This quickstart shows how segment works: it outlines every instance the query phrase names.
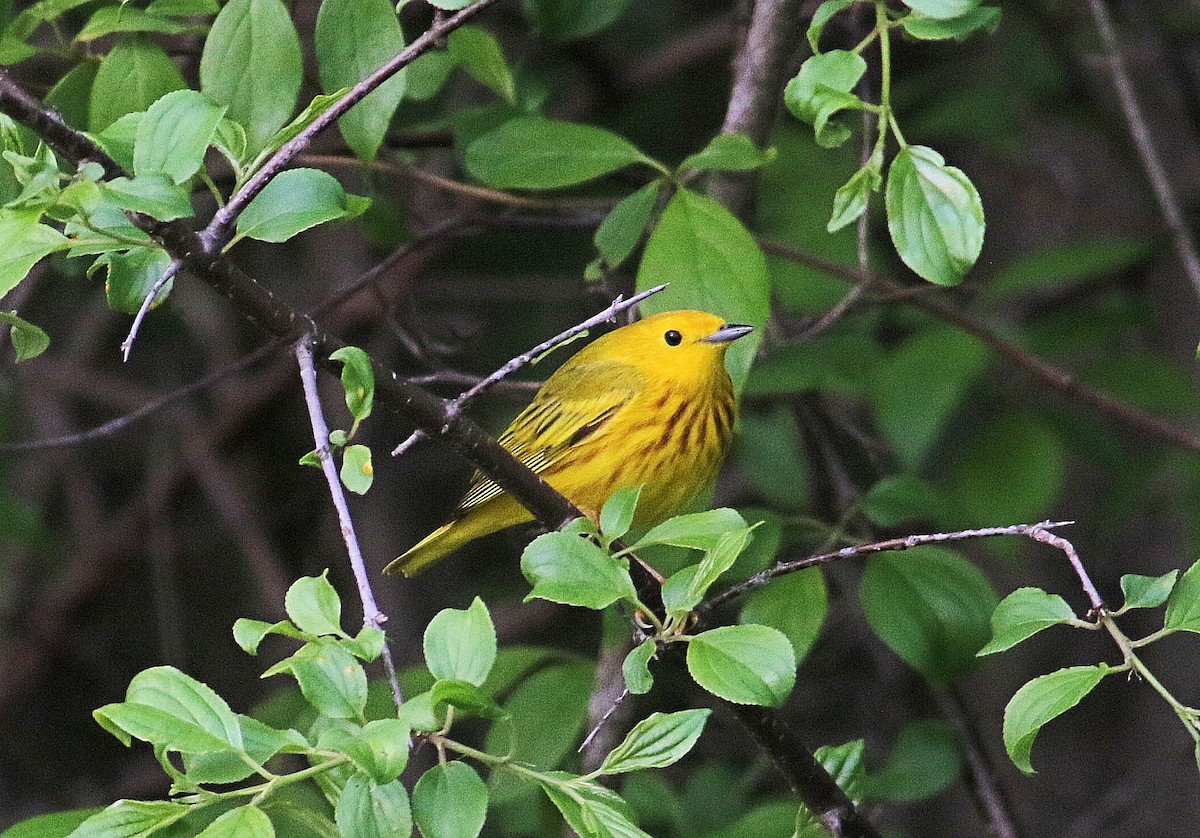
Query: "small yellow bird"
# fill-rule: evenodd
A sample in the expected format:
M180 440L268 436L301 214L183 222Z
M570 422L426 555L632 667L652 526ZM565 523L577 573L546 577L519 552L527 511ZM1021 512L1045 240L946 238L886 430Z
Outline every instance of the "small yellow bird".
M735 398L723 357L730 343L752 331L752 326L729 324L707 312L683 310L656 314L600 337L563 364L498 439L499 443L587 514L594 515L613 492L625 487L643 484L634 526L653 525L678 511L715 477L731 438L735 417ZM534 518L530 513L485 475L478 472L451 519L385 568L385 573L399 571L409 576L472 540Z

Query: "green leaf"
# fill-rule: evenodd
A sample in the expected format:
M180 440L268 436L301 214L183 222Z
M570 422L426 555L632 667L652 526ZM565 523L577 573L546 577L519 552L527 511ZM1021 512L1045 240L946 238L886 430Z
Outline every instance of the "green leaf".
M343 635L340 624L341 606L340 598L328 579L327 568L319 577L301 577L290 586L285 596L285 608L291 620L300 630L313 635Z
M321 749L330 748L347 754L359 769L380 785L386 784L396 779L404 770L408 761L411 731L406 721L394 718L370 721L360 729L349 723L327 720L327 726L320 734L318 745Z
M364 421L372 412L375 389L374 373L369 356L363 350L353 346L345 346L330 355L330 359L343 363L341 378L347 407L356 421Z
M67 243L67 238L53 228L38 223L39 213L23 211L0 210L0 240L6 244L0 251L0 298L22 281L35 264L44 257Z
M487 788L476 772L461 760L433 766L423 774L414 787L412 801L413 816L423 838L476 838L482 830L486 817L488 801Z
M246 757L261 766L280 752L293 753L308 753L311 749L309 742L296 730L277 730L249 717L238 714L237 718L242 734L243 748L197 753L182 753L187 779L195 783L229 783L238 782L256 773Z
M447 706L453 706L459 713L459 717L465 715L494 719L503 717L505 713L495 702L476 685L460 680L444 679L436 682L430 692L430 704L433 715L440 721L444 723L447 717L446 712Z
M693 170L748 171L760 168L772 162L777 154L773 148L759 149L747 135L738 133L716 135L703 150L684 159L677 169L681 172Z
M146 9L147 13L163 16L182 16L186 17L215 15L219 12L220 6L217 0L153 0Z
M764 587L750 594L739 618L739 623L766 625L781 631L792 645L798 663L803 660L815 642L828 609L828 596L821 568L814 567L791 573L773 580Z
M132 178L121 177L101 183L101 188L110 195L115 203L122 209L146 214L161 221L168 221L193 215L194 211L187 190L171 181L167 176L160 174L150 174Z
M572 185L594 179L633 164L650 162L637 148L621 137L594 126L548 120L538 115L511 119L471 143L466 152L466 166L469 172L484 183L497 188L550 189Z
M1006 650L1049 626L1068 623L1075 618L1074 612L1062 597L1035 587L1024 587L1014 591L1001 601L992 616L992 640L976 654L982 656Z
M393 4L387 0L323 0L317 17L315 39L321 83L327 93L355 85L404 49L404 38ZM377 88L340 118L339 127L347 144L362 159L374 158L406 89L406 71L402 69Z
M696 635L688 645L686 658L689 672L699 685L718 696L734 703L779 707L785 702L795 683L796 665L794 652L786 637L776 629L758 625L741 625L716 628Z
M286 6L279 0L229 0L214 20L204 47L200 64L201 90L212 100L228 107L226 115L246 128L249 150L256 153L288 119L294 111L301 82L302 66L300 43Z
M849 797L853 800L862 799L860 786L864 777L865 742L861 738L836 745L821 746L814 751L815 758Z
M455 61L447 51L429 51L422 55L406 68L406 97L411 100L424 102L433 98L441 91L450 73L455 68Z
M50 813L20 820L0 834L4 838L59 838L67 835L88 819L102 811L99 807L84 808Z
M627 805L616 793L597 784L560 772L554 772L551 776L560 782L541 781L542 789L562 815L565 821L580 838L652 838L633 823ZM570 783L569 790L560 784L563 780Z
M1003 725L1003 738L1007 752L1017 767L1026 774L1035 773L1030 761L1032 745L1042 726L1078 704L1111 670L1106 664L1093 666L1074 666L1037 677L1020 688L1006 706Z
M826 228L832 234L856 221L866 211L871 195L880 190L882 183L882 156L876 152L835 194L832 214Z
M600 610L618 600L635 597L636 593L629 572L629 560L613 558L592 542L576 535L558 532L551 532L538 537L523 551L520 569L533 588L524 601L537 598Z
M1200 632L1200 561L1190 567L1177 581L1168 597L1164 625L1165 629Z
M266 671L264 677L283 671L290 671L296 679L306 700L320 712L333 718L346 719L361 719L367 698L367 679L361 663L334 640L323 639L305 644L296 654Z
M870 489L862 499L861 510L876 525L892 528L914 520L940 521L952 502L945 492L922 479L913 475L901 474L883 478Z
M824 0L814 12L807 33L807 37L813 54L819 53L819 41L825 27L836 14L851 6L857 0Z
M157 247L134 247L123 253L113 253L107 257L107 277L105 285L106 300L111 309L129 314L136 314L154 285L163 275L171 263L171 256ZM160 305L170 293L174 279L167 282L158 293L154 307Z
M92 88L89 116L89 129L93 132L102 132L124 115L146 110L156 101L169 92L186 88L186 84L175 64L159 46L138 37L132 37L118 43L101 61Z
M195 838L274 838L275 832L270 819L262 810L252 805L244 805L235 808L224 813L198 834Z
M1009 298L1045 288L1061 291L1086 281L1116 276L1150 257L1154 248L1148 240L1117 237L1106 237L1101 239L1077 241L1034 251L1016 258L988 280L985 291L991 296Z
M347 782L338 800L335 811L336 824L341 835L357 838L410 838L413 826L412 817L407 791L398 780L380 786L363 773L355 773Z
M492 90L510 103L515 102L515 83L501 47L494 35L479 27L468 24L450 33L447 43L450 56L467 72L480 83Z
M988 352L983 343L973 336L949 327L935 327L923 331L899 346L876 370L872 393L878 424L902 463L913 472L920 466L937 440L950 415L964 399L968 389L982 373L988 362ZM913 393L920 393L920 398L914 398Z
M607 755L599 770L603 774L613 774L672 765L688 753L701 735L711 710L707 709L694 709L670 713L654 713L637 723L621 743Z
M76 36L76 40L85 43L110 34L124 32L154 32L166 34L178 34L195 31L196 27L168 19L127 4L103 6L95 10L89 20Z
M1152 577L1133 574L1124 574L1120 580L1120 586L1124 596L1124 603L1120 610L1124 611L1135 608L1154 608L1166 602L1175 584L1179 571L1174 569L1159 577Z
M675 516L654 527L630 548L634 553L640 548L655 544L665 544L703 550L712 549L727 533L746 529L746 520L736 511L726 507L702 512Z
M648 638L631 650L626 656L622 665L622 673L627 688L631 693L638 695L647 693L653 685L653 676L649 669L649 662L654 656L657 650L657 646L654 640Z
M750 538L750 527L723 533L698 564L685 568L669 577L662 587L662 599L669 614L685 614L693 609L702 599L710 586L727 570L732 566Z
M972 445L966 449L958 469L958 480L954 497L965 509L970 523L975 526L1006 525L1015 522L1042 518L1062 488L1065 470L1063 445L1057 434L1036 415L1024 412L1009 412L993 417Z
M978 32L985 31L989 34L994 33L999 26L1002 10L993 6L973 9L957 16L940 19L917 13L911 13L900 20L906 33L913 37L924 40L962 40Z
M785 86L784 101L787 109L797 118L814 126L814 135L819 146L832 149L843 144L851 135L851 129L846 125L832 120L833 115L844 109L863 108L863 101L850 92L866 72L866 62L859 54L846 50L833 50L811 56L802 64L799 73Z
M524 11L534 29L541 35L553 41L566 41L589 36L613 24L630 5L631 0L522 0Z
M781 399L759 408L743 409L738 421L740 433L735 436L733 451L735 459L757 491L775 507L796 512L806 508L811 480L808 454L796 417L796 411ZM746 386L753 388L758 369L757 365ZM810 349L812 344L807 342L803 348Z
M91 93L99 66L96 62L86 61L76 65L60 78L45 96L45 103L55 108L72 127L78 130L84 130L89 126L88 113Z
M139 124L134 148L134 170L137 175L164 174L177 184L183 184L202 168L205 153L216 133L218 125L224 115L225 108L210 101L204 95L192 90L178 90L167 94L152 104Z
M978 258L983 242L985 222L981 199L969 178L959 169L945 165L943 157L931 148L910 145L901 149L894 159L889 170L885 195L889 229L893 243L902 260L922 278L939 285L954 285L960 282Z
M596 667L589 662L554 665L534 672L513 690L503 705L509 719L493 724L486 737L484 749L490 753L511 754L512 759L544 769L556 768L573 750L579 734L586 721ZM522 788L521 780L506 772L494 772L488 783L493 804L512 796Z
M398 712L398 718L407 724L414 730L429 732L437 731L443 727L444 719L438 719L433 711L432 698L432 690L414 696L405 701Z
M371 459L371 451L367 446L356 444L345 447L340 472L340 478L344 486L350 491L363 496L371 487L373 480L373 467Z
M900 733L885 766L878 771L863 778L862 789L864 796L874 799L897 801L914 801L928 798L949 787L958 778L961 762L961 754L957 735L952 727L943 720L919 720L906 726Z
M479 686L484 683L496 659L497 649L496 633L487 608L481 599L476 597L467 609L443 609L429 623L424 634L423 646L426 663L431 674L438 679L457 679Z
M270 242L284 242L302 231L328 221L358 214L361 210L347 194L336 178L324 171L309 168L288 169L274 178L250 203L237 220L237 232L240 237L247 237Z
M642 488L642 485L621 488L613 493L602 507L600 518L600 528L607 540L619 539L627 533L632 523Z
M287 620L277 622L273 624L262 621L245 618L240 618L234 623L233 632L235 641L243 650L252 655L256 655L259 646L264 638L270 634L277 634L289 637L303 639L301 633Z
M609 268L615 268L624 262L637 246L648 223L656 203L660 188L659 182L655 181L628 195L611 210L596 230L594 242L600 257Z
M39 327L17 316L16 311L8 312L0 310L0 324L10 326L10 336L16 355L16 361L20 362L40 355L48 348L50 341L49 336Z
M879 554L869 559L860 587L860 596L867 619L875 633L894 651L935 685L946 685L976 667L976 652L985 645L990 635L990 618L997 605L997 599L988 581L978 569L952 551L923 545L906 551Z
M382 654L386 639L385 631L373 625L364 625L353 640L343 642L343 647L359 658L366 661L373 661L379 658Z
M198 752L242 747L242 733L236 717L222 698L206 685L189 677L173 667L161 666L145 670L134 677L127 688L125 702L105 705L92 713L99 724L127 745L131 736L172 750Z
M143 838L178 821L191 811L191 807L165 801L147 801L119 800L85 821L69 834L68 838Z
M698 309L713 312L730 323L754 325L755 332L736 341L728 350L726 362L736 390L740 390L746 380L770 312L770 289L765 260L757 243L738 219L715 200L681 188L669 202L647 244L637 275L637 288L640 292L660 283L671 283L667 290L645 301L641 307L643 312L651 314L674 309Z
M136 138L141 121L145 116L144 112L126 113L118 118L102 131L93 136L98 142L126 171L132 171Z
M979 6L981 0L901 0L904 4L915 10L920 12L929 17L937 19L945 19L954 18L965 14Z

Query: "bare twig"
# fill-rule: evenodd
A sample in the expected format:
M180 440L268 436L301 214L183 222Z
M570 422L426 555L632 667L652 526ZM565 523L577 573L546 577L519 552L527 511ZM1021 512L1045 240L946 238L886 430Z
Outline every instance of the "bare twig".
M1185 219L1169 177L1155 146L1132 83L1109 12L1104 0L1086 0L1103 47L1118 99L1141 162L1164 219L1171 233L1175 248L1196 294L1200 298L1200 258L1195 240Z
M923 293L915 293L896 282L874 273L830 260L771 239L760 237L759 241L764 251L798 263L812 266L844 279L861 284L870 284L873 289L888 294L901 294L904 302L915 306L975 336L1005 360L1030 373L1052 389L1152 438L1200 454L1200 438L1186 430L1162 421L1138 409L1078 382L1071 374L1023 348L1018 344L999 335L982 319Z
M938 533L910 535L867 544L855 545L788 562L781 562L731 587L700 604L695 611L702 618L720 605L761 587L774 578L806 568L830 563L843 559L883 552L907 550L916 546L999 536L1023 536L1064 549L1061 544L1070 546L1068 542L1052 534L1049 530L1075 523L1070 521L1044 521L1036 524L1022 524ZM1067 556L1082 579L1087 577L1072 547ZM1093 606L1101 603L1089 579L1085 586Z
M213 256L229 241L234 222L254 197L299 154L307 148L315 137L335 122L352 107L380 86L397 72L431 49L436 48L448 34L462 26L485 9L495 4L498 0L477 0L472 4L450 16L437 16L430 27L407 47L360 82L272 155L266 162L216 214L200 235L206 253Z
M446 414L451 419L456 418L467 404L525 365L536 361L553 349L603 323L614 322L618 314L629 309L645 299L665 289L668 285L660 284L637 294L626 300L620 295L604 310L513 358L501 367L446 404ZM398 456L410 449L426 435L418 429L392 451L392 456Z
M341 531L347 550L363 610L364 625L380 628L387 619L377 605L356 535L345 496L329 446L329 431L320 402L317 385L311 337L306 335L297 342L295 350L317 453L338 517ZM385 641L383 645L382 658L397 709L404 703L390 649Z
M88 430L51 438L9 443L0 443L0 453L10 453L59 448L76 446L92 440L110 436L186 397L209 387L223 379L239 372L268 356L276 349L278 342L272 342L247 355L231 364L216 370L196 381L160 396L132 411Z
M181 266L180 259L173 259L169 266L164 272L154 283L142 303L130 327L128 334L120 346L123 361L128 361L132 348L144 319L163 289L177 274Z

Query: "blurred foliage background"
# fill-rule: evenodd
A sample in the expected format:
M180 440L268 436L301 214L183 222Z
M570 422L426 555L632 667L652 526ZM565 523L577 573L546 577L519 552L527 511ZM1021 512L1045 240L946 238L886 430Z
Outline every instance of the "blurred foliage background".
M800 262L769 254L773 316L744 396L740 434L716 491L716 503L757 511L779 558L797 558L841 540L1062 518L1104 596L1118 601L1118 577L1190 567L1200 545L1200 459L1054 392L958 326L913 303L933 297L1078 379L1167 422L1195 429L1199 403L1194 359L1200 308L1145 181L1085 2L1010 0L997 33L958 43L895 42L894 101L908 140L932 145L969 174L982 194L989 226L981 260L959 288L921 284L898 263L875 205L866 232L871 270L905 284L904 293L867 293L818 335L808 329L851 288L829 265L857 265L857 232L825 233L833 193L859 165L858 141L828 151L782 110L747 224L754 233L800 250ZM115 434L67 447L0 453L0 827L37 812L164 794L166 782L148 749L126 750L92 721L91 709L119 698L133 673L168 662L214 686L239 711L272 699L274 686L234 644L229 627L238 616L278 619L288 582L329 567L340 591L352 589L333 512L318 474L295 463L312 445L292 355L281 347ZM308 308L382 262L375 278L321 315L323 325L403 374L440 377L441 394L594 312L634 283L631 267L585 283L594 229L608 205L645 181L624 173L535 205L484 200L463 188L462 145L503 106L474 78L455 70L436 97L402 103L376 166L358 164L333 133L308 158L374 202L361 219L311 230L282 247L248 241L236 259L296 308ZM999 734L1004 704L1029 677L1065 666L1114 659L1115 649L1092 632L1049 631L944 688L933 688L871 633L858 592L862 563L827 568L829 610L785 712L811 746L865 737L869 762L878 766L908 722L938 717L971 734L1024 836L1189 835L1200 813L1191 745L1167 707L1136 679L1110 679L1038 738L1035 777L1022 776L1005 757ZM554 116L604 126L670 164L703 147L722 125L745 3L714 0L552 3L502 2L479 21L500 40L521 89ZM0 365L0 442L46 439L87 429L232 364L266 340L211 290L184 277L147 322L129 364L116 351L129 323L71 260L51 259L4 302L51 334L51 350L38 360ZM381 578L376 589L398 661L419 661L421 630L435 611L485 597L504 643L553 645L595 659L605 634L595 613L531 602L516 564L528 528L480 540L415 579ZM1127 0L1110 3L1153 137L1186 208L1200 195L1200 4ZM673 789L626 790L655 835L790 835L778 821L729 822L786 791L731 718L715 717L694 753L660 778ZM376 571L444 519L465 487L471 467L433 440L394 461L384 456L412 427L377 410L362 439L376 451L374 488L352 506L369 565ZM1062 556L1037 544L991 541L963 548L1000 596L1029 584L1060 593L1082 614L1087 604ZM909 836L981 835L984 825L967 783L956 782L929 800L887 806L884 824ZM90 61L112 47L112 37L43 54L12 69L24 87L86 121L86 92L55 86L83 54ZM1195 704L1199 646L1190 635L1154 646L1146 660L1176 694ZM531 391L514 382L475 406L476 419L498 431ZM196 77L201 37L188 33L159 37L186 79ZM318 92L311 52L316 1L291 3L310 70L301 101ZM839 16L824 38L846 48L859 41L866 14ZM693 705L685 687L663 685L645 707ZM428 23L429 9L414 3L401 16L411 38ZM671 798L683 813L671 825L649 811ZM560 352L522 375L536 381L566 356ZM517 817L488 825L497 834L522 829ZM324 379L328 407L341 403L336 381ZM89 12L80 8L62 20L74 32Z

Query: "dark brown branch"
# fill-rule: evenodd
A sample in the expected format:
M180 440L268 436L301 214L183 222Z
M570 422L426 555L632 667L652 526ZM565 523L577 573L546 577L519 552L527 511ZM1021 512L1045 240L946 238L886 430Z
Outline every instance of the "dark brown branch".
M544 525L556 528L582 514L572 504L512 456L468 418L448 414L446 402L419 387L404 382L395 373L375 364L377 402L400 411L430 436L440 436L535 514ZM245 273L222 254L210 255L196 233L180 222L161 222L136 214L131 217L137 226L156 238L192 274L229 299L235 309L263 332L292 343L307 332L312 334L313 351L318 363L329 371L340 374L340 365L329 361L329 356L344 344ZM57 113L27 94L0 69L0 110L36 131L74 165L86 159L100 163L110 178L125 175L122 167L86 136L67 125Z
M722 128L722 133L744 133L759 147L767 145L781 102L787 66L805 30L800 21L803 0L756 0L744 43L740 47L734 62L734 79L728 108ZM711 181L708 193L737 215L741 215L748 202L755 172L721 173Z
M900 295L906 303L917 307L973 335L1007 361L1031 374L1052 389L1150 437L1193 452L1200 453L1200 438L1184 429L1170 424L1094 389L1081 384L1070 374L1028 351L1016 343L1000 336L983 320L927 294L914 292L927 290L909 288L879 275L814 255L777 241L760 237L759 242L764 251L798 263L816 267L839 278L870 287L871 291L888 295Z

